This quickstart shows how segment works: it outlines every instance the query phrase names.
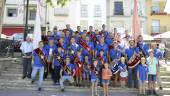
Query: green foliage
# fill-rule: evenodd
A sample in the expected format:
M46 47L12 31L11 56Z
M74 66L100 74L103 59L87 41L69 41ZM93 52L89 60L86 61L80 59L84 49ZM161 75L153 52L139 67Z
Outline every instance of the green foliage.
M62 7L66 5L66 3L70 1L71 0L55 0L57 1L57 5L63 6ZM49 5L53 6L53 4L52 0L46 0L46 3L51 4Z

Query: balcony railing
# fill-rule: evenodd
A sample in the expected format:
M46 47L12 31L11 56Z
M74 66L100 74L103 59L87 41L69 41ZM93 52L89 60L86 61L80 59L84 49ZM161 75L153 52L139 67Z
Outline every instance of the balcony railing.
M151 35L154 35L162 33L167 31L167 27L165 26L151 26Z
M164 12L164 8L162 8L158 6L154 7L152 7L151 10L151 15L168 15L166 14L168 13Z
M68 16L69 14L69 9L67 8L56 8L54 9L55 13L55 16Z

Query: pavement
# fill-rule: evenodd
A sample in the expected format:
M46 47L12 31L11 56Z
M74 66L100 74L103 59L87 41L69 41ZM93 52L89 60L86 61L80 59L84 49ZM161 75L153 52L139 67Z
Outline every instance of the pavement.
M28 90L0 90L0 96L91 96L91 92L90 91L80 92L76 91L78 92L72 91L59 92L55 91L42 91L40 92L36 90L32 91ZM137 96L137 93L133 93L133 92L126 94L128 93L120 93L114 92L110 92L110 95L108 96ZM101 91L100 93L99 91L99 96L103 96Z

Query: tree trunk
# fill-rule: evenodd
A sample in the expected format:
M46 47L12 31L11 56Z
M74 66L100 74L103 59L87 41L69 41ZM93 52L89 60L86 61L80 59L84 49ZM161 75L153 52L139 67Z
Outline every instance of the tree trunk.
M0 0L0 37L1 39L2 30L3 22L3 18L5 6L5 1L7 0Z

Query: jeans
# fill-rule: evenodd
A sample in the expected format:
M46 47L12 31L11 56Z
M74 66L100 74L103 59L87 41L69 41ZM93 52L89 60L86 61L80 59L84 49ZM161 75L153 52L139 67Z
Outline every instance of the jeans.
M38 88L41 88L42 86L44 73L44 67L39 67L33 66L33 70L31 76L31 77L34 82L36 78L36 74L38 73L39 70L39 75Z
M62 76L60 80L60 86L63 90L64 88L64 81L68 80L70 83L73 83L74 81L72 76Z
M129 68L128 71L128 87L131 88L133 87L138 88L138 84L137 75L137 66L133 68Z

